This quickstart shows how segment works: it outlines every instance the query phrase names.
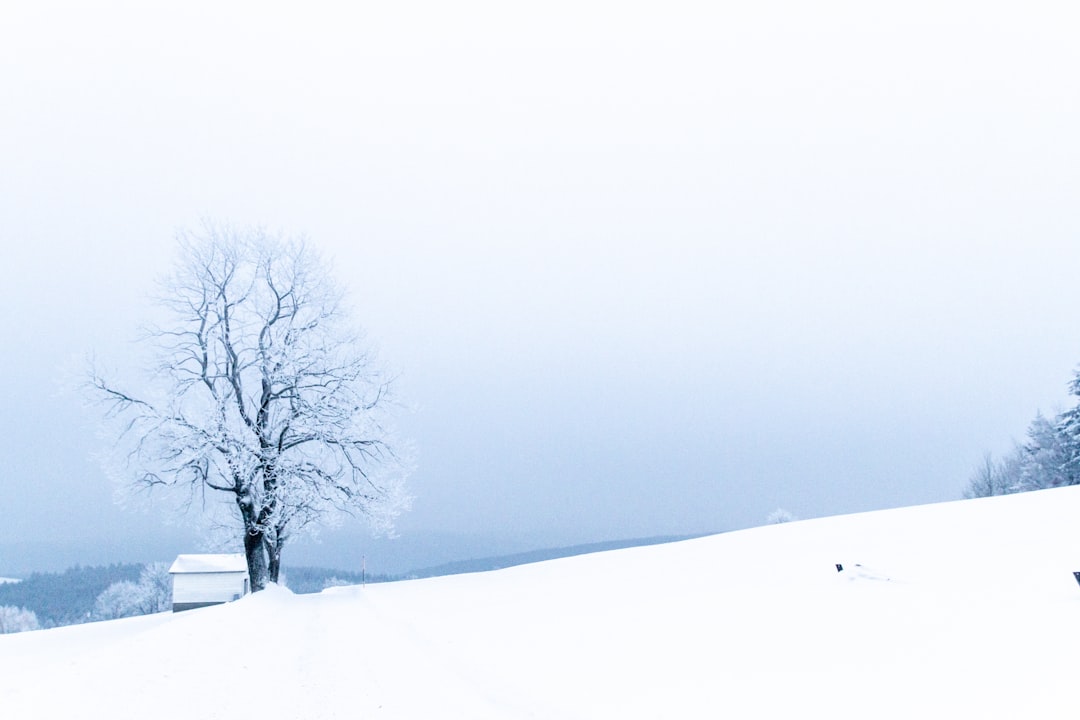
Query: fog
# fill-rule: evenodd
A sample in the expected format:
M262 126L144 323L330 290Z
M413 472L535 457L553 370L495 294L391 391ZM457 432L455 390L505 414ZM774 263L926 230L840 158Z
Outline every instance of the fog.
M36 3L0 10L0 221L4 407L0 422L0 572L25 572L38 566L128 560L190 548L184 526L160 528L168 510L123 511L93 456L104 442L67 381L89 355L117 362L128 356L156 279L171 268L175 232L208 218L306 235L327 258L407 406L398 429L417 446L414 510L400 520L398 541L369 541L358 524L329 533L294 556L314 564L355 563L358 554L385 568L616 538L717 531L759 524L777 507L808 517L956 498L984 451L1003 452L1036 414L1069 403L1065 386L1080 358L1076 321L1080 176L1079 12L1070 3L913 3L873 11L861 3L610 3L585 1L512 8L499 3L306 4L194 3L166 10L137 3Z

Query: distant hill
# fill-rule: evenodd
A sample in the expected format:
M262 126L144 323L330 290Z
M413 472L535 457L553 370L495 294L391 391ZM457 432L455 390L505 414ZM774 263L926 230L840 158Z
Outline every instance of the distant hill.
M600 542L556 548L542 549L507 555L451 562L412 571L397 579L414 579L477 572L488 571L560 558L619 549L668 543L691 539L709 534L661 536Z
M301 566L297 567L285 566L282 572L282 582L288 589L297 594L307 594L320 592L327 587L338 585L359 585L363 583L385 582L400 579L396 576L381 574L370 574L326 568Z
M42 628L80 623L89 620L97 596L111 584L122 580L137 581L143 564L115 564L106 566L86 567L77 566L58 573L33 573L23 580L0 578L0 606L14 606L34 611ZM317 593L332 585L352 585L488 571L554 559L604 551L666 543L693 538L702 535L678 535L608 541L456 561L414 570L403 574L363 574L358 572L319 567L301 566L283 568L283 584L296 594Z
M376 583L488 571L560 558L605 551L674 542L703 536L699 535L684 535L660 536L600 542L555 548L548 548L511 554L455 561L422 568L399 574L364 574L357 572L318 567L287 567L283 568L284 584L292 591L299 594L317 593L329 586L342 584L357 585L364 583Z

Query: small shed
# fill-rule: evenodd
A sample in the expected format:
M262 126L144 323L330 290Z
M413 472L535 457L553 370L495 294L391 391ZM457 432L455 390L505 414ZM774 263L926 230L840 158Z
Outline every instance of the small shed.
M249 592L249 584L246 560L244 554L183 554L178 556L170 568L173 588L172 609L176 612L229 602L238 599Z

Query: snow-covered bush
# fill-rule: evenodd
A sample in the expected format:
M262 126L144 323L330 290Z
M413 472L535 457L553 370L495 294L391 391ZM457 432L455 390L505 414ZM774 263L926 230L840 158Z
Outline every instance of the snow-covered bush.
M9 606L0 606L0 634L13 633L40 629L37 617L34 612L21 607Z
M766 521L769 524L778 524L796 521L798 518L786 509L782 508L778 508L767 516Z
M112 584L98 596L93 613L94 619L105 620L149 614L168 610L171 606L171 579L168 572L168 564L158 562L145 566L137 583L129 581L121 581Z
M120 618L144 614L142 609L143 601L143 589L139 584L129 581L121 581L112 584L98 595L96 600L93 615L94 619L104 620Z

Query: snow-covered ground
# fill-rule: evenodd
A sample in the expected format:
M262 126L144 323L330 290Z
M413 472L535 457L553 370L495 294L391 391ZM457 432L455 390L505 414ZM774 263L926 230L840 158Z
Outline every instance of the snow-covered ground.
M1080 487L770 526L678 543L582 556L478 574L328 590L320 595L296 596L275 588L226 606L0 637L0 716L14 718L414 718L418 719L818 717L837 718L1076 718L1076 676L1080 663L1080 589L1071 572L1080 569Z
M21 581L20 579L12 578L0 577L0 584L11 583L17 583Z

